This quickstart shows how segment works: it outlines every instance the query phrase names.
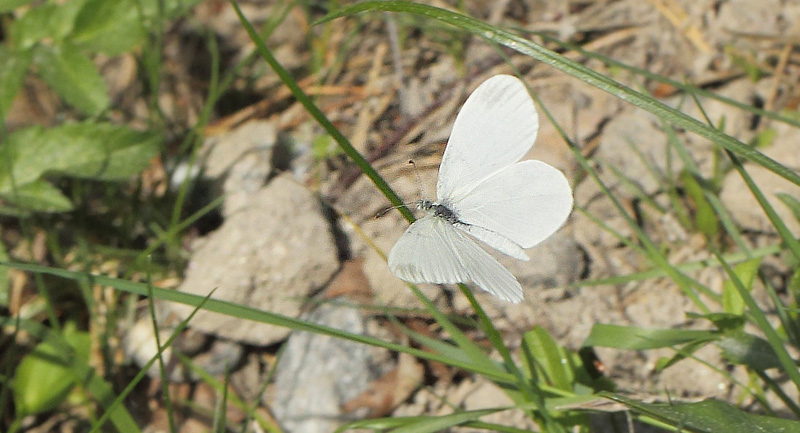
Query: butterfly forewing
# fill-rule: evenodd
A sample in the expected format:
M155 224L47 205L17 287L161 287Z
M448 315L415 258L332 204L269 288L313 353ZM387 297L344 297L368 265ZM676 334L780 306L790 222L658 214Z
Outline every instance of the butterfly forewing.
M526 154L533 144L538 130L538 117L532 100L523 83L515 77L508 75L497 75L485 81L471 94L457 116L441 162L437 187L437 196L439 201L445 201L450 197L460 195L469 190L493 173L517 161Z
M547 238L563 225L572 209L573 201L570 186L565 176L557 169L541 161L525 160L514 164L498 172L478 185L466 195L455 199L449 204L459 220L469 225L477 226L486 230L469 232L491 246L513 257L518 257L507 249L507 240L523 248L530 248Z
M435 215L428 215L412 224L390 251L388 262L391 271L403 280L418 283L444 283L473 282L482 289L504 300L516 303L522 301L522 289L516 278L495 259L474 242L469 236L455 229L451 223Z

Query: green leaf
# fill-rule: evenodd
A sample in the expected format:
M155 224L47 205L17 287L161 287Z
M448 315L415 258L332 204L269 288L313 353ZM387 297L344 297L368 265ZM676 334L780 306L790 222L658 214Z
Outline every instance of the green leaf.
M723 311L730 314L739 315L744 314L745 304L743 299L732 281L726 280L723 286ZM753 284L761 262L761 258L756 258L737 264L733 269L737 277L745 286L748 291L752 291Z
M8 135L0 149L0 187L0 194L5 194L36 180L44 173L45 169L39 169L35 161L38 151L52 151L42 146L41 137L43 133L43 128L35 126L15 131Z
M469 411L460 411L449 415L435 416L398 417L363 420L348 424L336 430L337 432L346 431L353 429L382 429L393 428L392 432L397 433L430 433L442 431L468 422L478 420L480 417L501 411L511 409L507 407L492 409L485 409Z
M796 433L800 432L800 422L773 417L749 414L725 402L711 399L696 403L645 403L617 395L609 395L609 398L629 406L636 412L645 414L678 428L685 432L702 433L759 432L767 432Z
M728 45L725 50L726 53L735 65L744 70L750 80L755 83L766 74L757 63L753 62L749 57L741 55Z
M745 365L756 371L763 371L772 368L779 368L781 363L775 352L767 341L761 338L742 332L736 332L725 335L714 343L721 348L723 357L728 361L734 364Z
M693 319L699 319L708 320L716 326L718 330L724 333L728 332L741 330L747 322L741 314L723 313L722 312L706 314L698 314L689 312L691 313L687 313L687 317Z
M105 82L92 61L75 46L65 41L57 46L37 45L34 53L34 62L40 75L66 102L89 115L96 116L108 108L110 103Z
M766 128L757 134L755 138L752 141L752 145L757 148L765 148L770 146L774 142L776 137L778 133L776 129L772 128Z
M136 6L132 0L88 0L76 18L74 30L71 36L71 41L76 45L91 52L102 52L111 56L118 55L126 52L145 41L146 32L139 18Z
M537 378L534 369L539 370L549 384L563 390L572 392L575 378L568 352L554 340L544 328L537 326L533 329L525 333L522 340L522 347L523 361L530 378Z
M21 87L26 73L32 61L32 53L27 50L13 50L9 49L4 46L0 46L0 118L4 118Z
M704 180L695 178L689 171L683 171L680 176L685 189L688 196L691 200L695 207L694 219L696 228L708 239L714 239L719 231L719 220L713 208L706 198L704 192L705 189L710 189Z
M0 0L0 13L11 11L15 9L20 6L25 5L32 2L32 0Z
M314 158L318 161L323 161L326 159L343 153L342 149L338 146L332 136L328 134L323 134L314 139L311 145Z
M66 124L45 130L37 126L16 131L8 136L4 152L0 152L0 159L7 158L2 164L11 167L10 176L8 172L0 171L0 194L7 194L37 180L45 174L55 174L100 180L118 180L128 178L144 169L158 149L161 138L158 134L134 131L126 127L106 123L85 122Z
M72 211L73 207L72 202L56 188L44 180L41 179L34 182L26 184L18 188L11 192L4 194L0 193L0 198L5 201L10 205L14 206L24 211L47 212L51 213Z
M63 331L50 329L36 321L14 317L0 317L0 328L12 328L23 330L38 341L43 341L55 351L57 355L77 354L82 356L73 356L69 365L70 373L76 383L80 382L83 387L106 412L103 417L111 421L117 431L135 433L141 431L131 415L123 405L114 406L113 403L117 397L113 388L98 375L88 364L88 356L83 355L89 350L84 337L86 333L73 331L74 327L69 322ZM97 421L94 426L103 426L102 421ZM55 357L49 356L50 361L57 361ZM62 361L60 365L66 365ZM12 391L16 385L12 385Z
M12 22L9 32L14 47L20 50L26 50L43 41L53 45L58 45L70 34L73 29L75 18L81 9L86 0L71 0L58 4L51 2L42 4L30 10L17 20Z
M685 345L671 357L661 357L656 361L655 370L658 372L665 370L678 362L688 357L696 351L707 345L707 341L697 341Z
M54 141L71 141L70 153L62 153L63 157L68 157L72 163L58 168L58 173L69 176L99 180L124 180L144 170L158 150L163 138L158 133L135 131L123 126L106 123L82 123L62 125L56 131L50 130L46 135Z
M91 341L88 333L75 330L73 325L64 328L64 344L50 339L38 344L32 352L23 357L13 377L13 394L17 412L21 416L41 413L54 409L63 402L76 383L77 378L72 369L76 364L85 364L88 360Z
M142 15L147 19L168 20L182 15L195 5L203 0L138 0L138 4L142 12Z
M603 324L595 324L588 338L584 341L583 346L595 346L634 350L645 350L666 347L672 347L678 345L703 341L710 341L718 338L719 334L713 331L669 329L659 329Z
M777 193L776 195L791 211L796 219L800 222L800 200L791 195L784 193Z
M9 267L4 265L0 264L0 306L4 307L8 307L10 299L11 282L9 278ZM0 263L9 261L9 257L6 249L3 243L0 241ZM0 227L0 235L2 235L2 227Z
M0 148L0 166L12 168L8 170L0 170L0 197L24 211L64 212L73 209L70 201L55 188L43 180L43 176L54 175L102 180L123 180L142 171L158 151L161 138L158 134L134 131L126 127L105 123L83 122L62 125L48 129L31 127L16 131L8 135L5 145Z

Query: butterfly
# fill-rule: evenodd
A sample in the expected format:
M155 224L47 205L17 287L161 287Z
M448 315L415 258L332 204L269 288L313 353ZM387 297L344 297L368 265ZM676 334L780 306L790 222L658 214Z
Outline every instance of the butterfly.
M392 248L388 257L389 268L395 276L412 283L471 283L505 301L517 303L523 299L522 287L513 274L472 239L477 239L503 253L519 260L530 260L524 250L539 244L562 226L572 210L573 200L571 186L561 171L542 161L520 160L532 147L538 131L538 116L532 99L522 81L511 75L496 75L483 82L468 98L457 116L440 165L436 187L436 200L422 200L416 205L427 214L412 223Z

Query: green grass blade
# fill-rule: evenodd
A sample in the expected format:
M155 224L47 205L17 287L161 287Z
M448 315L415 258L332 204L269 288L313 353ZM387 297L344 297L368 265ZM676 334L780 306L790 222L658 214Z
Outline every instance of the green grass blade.
M672 402L668 403L646 403L618 395L608 394L609 398L626 405L638 412L643 413L686 431L698 433L764 432L800 432L800 422L796 421L758 415L749 414L727 403L713 399L695 403Z
M718 338L719 334L713 331L672 329L649 328L604 324L595 324L583 345L588 346L596 346L632 350L645 350L658 348L669 347L701 341L711 341Z
M176 302L195 307L202 305L205 310L243 319L261 322L292 329L318 333L361 343L385 348L394 351L407 353L416 357L440 362L485 376L489 379L500 382L513 382L510 373L498 372L496 368L488 368L479 364L461 362L436 354L363 335L350 333L333 328L308 322L276 313L259 310L251 307L203 297L180 292L152 287L152 296L165 301ZM0 264L14 268L39 274L45 274L76 281L84 281L99 285L112 287L117 290L138 295L144 297L148 296L148 288L146 284L98 275L93 275L61 269L29 264L5 262Z

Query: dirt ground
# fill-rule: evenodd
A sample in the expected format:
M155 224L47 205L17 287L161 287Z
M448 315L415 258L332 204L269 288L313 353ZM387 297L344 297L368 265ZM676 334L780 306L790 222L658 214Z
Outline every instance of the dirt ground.
M205 171L217 190L229 194L216 224L191 230L186 241L192 254L186 271L172 287L203 294L211 281L222 298L371 335L400 340L381 314L324 314L303 304L240 288L269 286L275 294L290 286L297 298L321 294L400 308L420 307L405 285L390 274L382 259L355 228L386 252L407 226L396 214L373 218L388 202L333 145L326 147L322 131L261 60L249 61L217 104L204 136ZM513 73L503 56L508 57L566 133L596 165L618 198L633 211L646 213L636 195L613 174L619 168L657 203L667 203L663 186L650 170L674 177L682 167L665 162L667 138L658 120L622 101L532 59L418 17L375 13L310 27L323 10L294 7L266 43L333 122L402 197L417 199L420 177L423 191L432 191L437 169L455 114L468 93L492 74ZM480 1L463 1L464 13L496 25L519 29L536 41L625 84L651 93L672 106L695 106L676 88L626 71L541 38L543 34L617 61L774 111L795 110L800 99L797 50L800 4L790 0L594 0L590 1L528 0ZM578 350L594 323L663 327L695 327L685 314L694 308L669 279L657 278L617 285L583 287L579 282L642 271L649 264L585 215L592 214L627 237L630 230L593 183L588 181L552 123L541 114L542 124L532 156L564 170L573 186L576 205L587 211L574 213L562 231L532 253L537 259L525 264L503 261L527 288L522 305L505 305L478 294L509 346L516 347L523 332L541 325L567 348ZM218 41L223 72L251 53L254 47L227 1L208 0L166 30L163 81L158 100L174 134L161 166L170 168L187 159L176 144L199 119L211 77L206 31ZM380 380L398 394L390 404L354 400L360 393L341 397L357 416L438 414L448 412L441 399L467 409L486 407L508 399L494 384L440 366L375 351L313 340L296 345L327 347L319 356L328 363L340 349L366 374L352 378L353 389L373 386ZM222 365L222 358L239 366L231 381L242 396L256 396L266 368L290 332L275 327L227 322L210 315L195 317L193 327L204 347L193 356L204 366ZM607 375L623 390L650 395L737 400L732 385L711 368L687 361L656 375L656 361L670 351L627 352L597 350ZM137 128L148 124L135 53L116 58L98 59L115 102L113 117ZM701 235L687 230L669 212L642 219L647 232L670 248L669 259L675 263L709 258ZM59 113L57 98L34 84L8 120L8 127L54 123ZM725 119L727 133L747 143L770 125L716 101L702 100L711 120ZM733 183L719 194L754 245L766 245L778 238L765 229L763 217L749 212ZM307 386L279 378L263 399L278 417L293 410L285 390ZM459 293L432 286L422 288L444 311L468 314L468 306ZM270 1L240 1L242 9L254 25L261 25L281 8ZM129 358L149 359L139 352L149 334L145 319L124 332ZM711 172L713 163L711 144L679 131L703 171ZM165 428L164 407L154 407L156 385L141 395L149 400L150 432ZM174 390L201 403L214 393L202 385L174 384ZM438 336L429 319L408 313L403 322L423 333ZM704 269L692 275L710 287L720 287L725 275L717 269ZM277 282L257 279L267 268L292 274ZM189 417L181 431L202 431L207 420ZM716 366L727 367L711 348L696 354ZM327 431L331 424L290 426L286 431ZM521 414L504 415L501 421L528 428ZM778 137L790 144L798 132L778 126ZM800 166L796 150L776 146L776 150ZM327 373L298 366L294 372L320 377ZM787 272L785 264L768 263L779 277ZM164 304L165 316L188 314ZM431 5L453 9L456 2L432 1ZM146 175L161 176L162 170L151 168ZM596 431L610 431L603 420ZM253 241L256 235L274 242ZM416 171L405 161L415 159Z

